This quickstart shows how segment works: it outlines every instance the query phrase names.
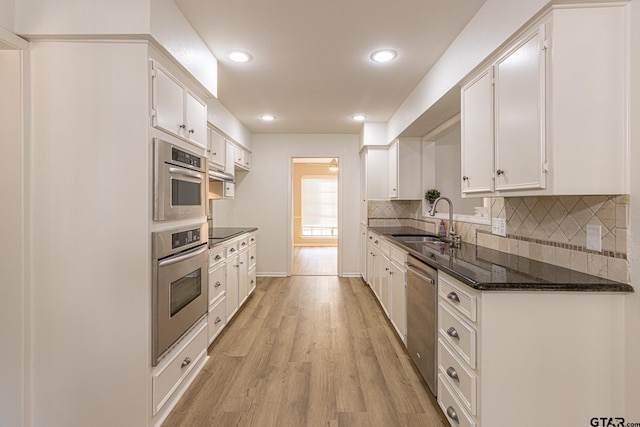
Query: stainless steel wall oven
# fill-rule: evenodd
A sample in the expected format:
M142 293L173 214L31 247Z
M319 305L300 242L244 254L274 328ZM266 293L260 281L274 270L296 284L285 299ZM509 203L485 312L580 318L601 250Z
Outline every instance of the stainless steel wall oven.
M166 351L200 319L207 313L208 271L208 225L205 223L152 233L153 260L152 269L152 364L155 367Z
M206 215L207 193L208 178L207 173L208 166L206 157L179 147L171 143L155 137L153 141L154 153L154 181L153 220L158 221L194 218Z

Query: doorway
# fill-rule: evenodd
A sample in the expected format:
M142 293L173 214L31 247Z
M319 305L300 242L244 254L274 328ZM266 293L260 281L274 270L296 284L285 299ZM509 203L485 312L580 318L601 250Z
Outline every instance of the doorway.
M338 275L338 246L339 230L338 223L339 187L338 183L339 171L338 158L292 158L292 193L292 256L292 275L307 275L311 276Z

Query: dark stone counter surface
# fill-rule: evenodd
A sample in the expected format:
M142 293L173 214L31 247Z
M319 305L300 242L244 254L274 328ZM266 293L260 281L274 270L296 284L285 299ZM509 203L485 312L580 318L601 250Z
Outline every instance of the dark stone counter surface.
M633 288L629 285L522 257L494 250L463 241L458 249L445 242L411 243L404 242L393 235L433 235L424 231L411 227L369 227L369 229L381 235L413 256L433 267L441 270L460 280L473 288L484 291L532 291L633 292Z
M242 234L249 233L257 230L257 227L210 227L209 230L209 249L216 245L236 237Z

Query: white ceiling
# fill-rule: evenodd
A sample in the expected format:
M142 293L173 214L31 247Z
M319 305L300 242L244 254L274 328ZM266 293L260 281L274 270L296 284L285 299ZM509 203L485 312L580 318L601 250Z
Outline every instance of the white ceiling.
M320 1L286 0L174 0L219 61L218 98L252 133L359 133L362 124L350 120L353 114L365 114L368 122L386 122L484 2L484 0L328 0ZM392 48L400 52L396 60L387 64L375 64L369 60L370 52L381 48ZM228 61L226 52L236 49L247 51L254 57L251 62L239 64ZM263 122L258 117L265 112L275 115L276 121Z

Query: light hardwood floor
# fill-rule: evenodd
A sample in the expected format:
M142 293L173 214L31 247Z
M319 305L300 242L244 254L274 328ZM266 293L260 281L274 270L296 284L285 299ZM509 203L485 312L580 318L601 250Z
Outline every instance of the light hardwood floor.
M426 385L418 375L406 352L368 286L359 278L339 278L335 276L295 276L288 278L258 278L256 291L209 349L210 358L202 371L165 422L162 427L209 426L293 426L431 426L435 427L448 425Z
M294 247L293 275L337 275L337 247Z

